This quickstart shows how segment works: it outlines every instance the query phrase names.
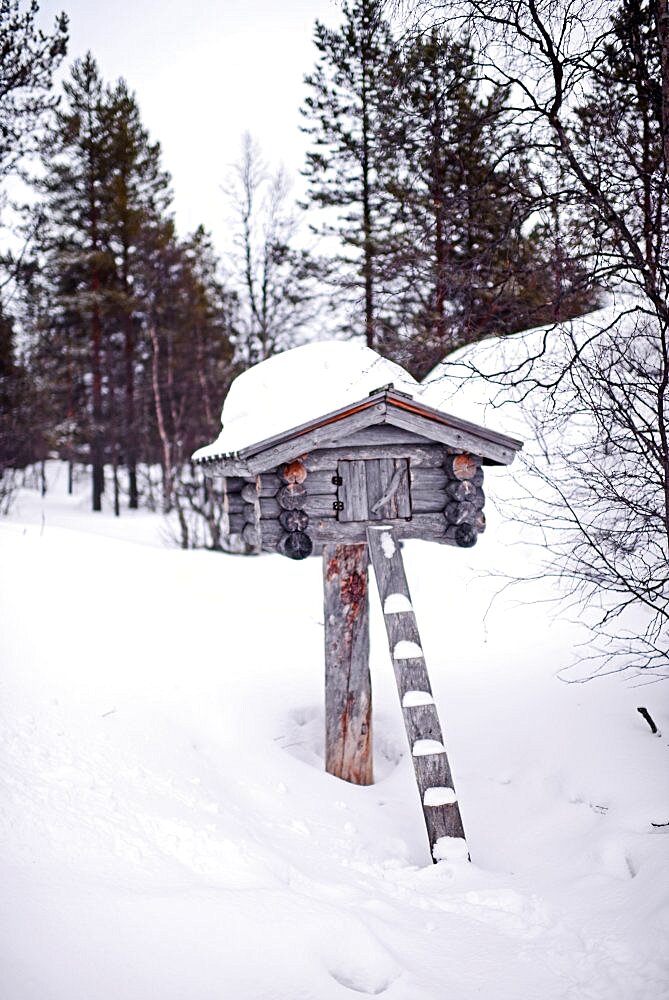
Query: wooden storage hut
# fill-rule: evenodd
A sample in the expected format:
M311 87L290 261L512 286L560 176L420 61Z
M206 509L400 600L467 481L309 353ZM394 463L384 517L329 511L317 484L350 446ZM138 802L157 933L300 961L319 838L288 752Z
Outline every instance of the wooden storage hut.
M194 457L208 474L224 478L224 535L239 536L257 551L278 552L296 560L321 552L324 544L365 542L368 524L390 524L398 538L419 538L461 547L472 547L485 527L483 478L485 466L509 465L522 442L432 408L389 384L350 404L271 437L247 445L237 452L217 454L213 445Z

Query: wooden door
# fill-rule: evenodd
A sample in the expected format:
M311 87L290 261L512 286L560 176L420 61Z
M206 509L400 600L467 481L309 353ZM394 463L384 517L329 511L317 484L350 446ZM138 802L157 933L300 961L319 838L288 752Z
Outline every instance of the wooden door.
M381 521L411 518L411 506L409 464L409 459L380 458L382 459L339 461L337 469L338 484L337 501L337 516L341 522L364 521Z

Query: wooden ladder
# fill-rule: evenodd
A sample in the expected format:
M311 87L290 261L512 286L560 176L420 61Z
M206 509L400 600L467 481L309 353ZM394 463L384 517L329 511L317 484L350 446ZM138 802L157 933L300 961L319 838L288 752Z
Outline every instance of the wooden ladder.
M400 547L391 527L381 525L367 527L368 547L377 582L394 671L432 855L435 860L469 859L459 807L435 703L433 698L415 615L413 610Z

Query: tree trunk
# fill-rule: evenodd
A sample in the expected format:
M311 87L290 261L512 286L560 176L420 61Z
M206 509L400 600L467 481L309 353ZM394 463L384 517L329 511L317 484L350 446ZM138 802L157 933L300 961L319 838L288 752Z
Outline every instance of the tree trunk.
M162 462L163 474L163 500L162 505L163 513L169 513L172 505L173 489L172 448L166 427L159 378L159 343L155 325L151 322L148 328L149 336L152 346L152 385L158 430L162 446L163 456Z

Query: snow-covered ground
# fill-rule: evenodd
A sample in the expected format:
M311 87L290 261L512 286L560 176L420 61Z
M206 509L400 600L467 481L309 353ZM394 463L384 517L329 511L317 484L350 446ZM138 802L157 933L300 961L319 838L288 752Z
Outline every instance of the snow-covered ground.
M584 637L577 625L550 618L546 589L500 597L488 612L491 566L508 571L527 552L501 543L505 533L491 510L489 530L475 549L461 551L413 541L405 549L408 575L457 786L473 862L431 864L376 597L372 625L376 783L367 789L349 785L323 773L321 570L318 559L295 563L277 556L250 558L165 548L163 523L156 514L90 514L87 482L73 498L65 494L65 468L53 463L47 497L23 491L10 518L0 522L0 715L1 791L0 996L5 1000L338 1000L363 994L398 1000L658 1000L669 995L669 825L669 793L669 687L615 676L569 685L555 677ZM645 704L665 735L656 738L635 709Z

